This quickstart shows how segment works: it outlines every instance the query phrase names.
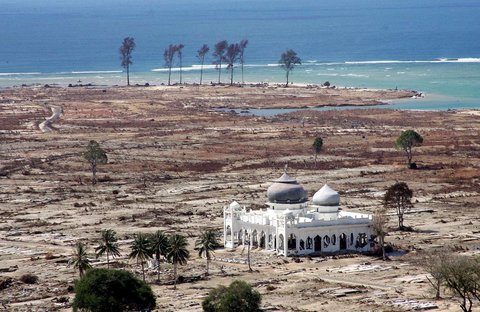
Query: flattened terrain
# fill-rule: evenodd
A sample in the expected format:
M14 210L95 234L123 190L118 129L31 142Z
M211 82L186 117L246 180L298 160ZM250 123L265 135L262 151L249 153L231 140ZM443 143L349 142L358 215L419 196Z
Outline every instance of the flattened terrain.
M246 87L240 88L190 86L165 88L25 88L7 89L0 92L0 269L12 267L12 272L2 273L1 279L12 278L10 285L0 292L8 310L26 311L30 309L67 310L56 298L74 296L66 290L77 275L67 264L74 243L80 239L87 243L92 256L101 230L111 228L117 231L123 255L115 265L139 272L139 265L126 258L133 233L161 230L184 233L189 238L192 260L179 273L188 279L203 274L204 262L193 248L195 240L203 229L210 228L221 231L223 222L222 207L233 200L253 208L262 208L270 180L277 178L288 162L290 174L298 179L308 191L310 197L326 182L342 194L342 209L370 213L380 206L384 190L396 181L405 181L414 191L415 210L406 216L406 224L415 228L414 232L391 231L386 240L398 249L409 252L386 263L366 256L300 258L296 261L275 256L260 250L253 250L254 273L247 273L245 249L218 250L211 265L212 273L207 279L180 284L176 292L170 285L154 285L155 270L148 270L148 279L158 297L158 311L199 311L202 299L211 288L238 278L251 282L262 293L264 305L282 311L340 311L403 310L397 303L402 299L433 302L443 310L458 311L457 303L446 295L444 300L434 301L429 291L424 271L415 264L420 250L451 249L459 253L478 253L480 237L480 127L478 111L419 112L364 109L337 111L301 111L269 118L239 115L212 110L219 107L238 108L267 107L311 107L320 105L350 103L346 92L342 101L317 100L325 96L323 89ZM414 158L419 170L406 170L404 155L392 147L395 139L404 129L414 129L424 137L424 145L416 149ZM97 140L107 151L109 162L99 168L100 183L91 186L89 167L81 156L89 140ZM52 114L51 107L61 107L64 113L51 126L54 131L42 132L38 125ZM315 167L311 146L316 135L324 139L324 148ZM39 285L24 285L19 279L25 272L39 275ZM172 279L172 266L163 263L161 279L166 282ZM362 95L358 104L387 99L385 95L375 94L370 97ZM390 226L395 229L396 219L392 216Z

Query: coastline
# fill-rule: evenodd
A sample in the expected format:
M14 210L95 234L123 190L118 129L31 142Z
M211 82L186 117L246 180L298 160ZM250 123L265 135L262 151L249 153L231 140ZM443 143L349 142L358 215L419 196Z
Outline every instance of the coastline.
M28 85L9 87L1 89L4 93L14 92L18 90L50 90L59 90L63 92L73 91L88 94L88 90L94 89L111 90L120 90L131 95L139 94L141 95L159 91L167 93L174 97L195 102L196 108L217 109L300 109L331 107L388 105L391 100L419 97L419 92L411 90L402 90L336 87L326 87L313 84L293 84L286 87L281 84L257 83L228 85L224 84L217 85L175 84L171 86L161 85L134 85L129 87L113 85L112 86L89 84L81 84L65 86L59 85Z

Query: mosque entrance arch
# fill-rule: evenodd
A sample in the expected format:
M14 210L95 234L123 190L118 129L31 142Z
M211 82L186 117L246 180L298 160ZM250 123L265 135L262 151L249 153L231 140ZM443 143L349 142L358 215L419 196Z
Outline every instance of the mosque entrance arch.
M226 229L226 241L231 241L232 239L232 233L230 225L228 225Z
M296 244L296 235L292 233L292 234L289 235L288 242L288 249L291 250L295 250L297 249Z
M314 242L314 250L315 252L320 251L321 251L321 247L322 241L320 236L318 234L316 237L315 235Z
M259 247L261 248L265 248L265 245L266 235L264 231L263 230L260 234Z
M258 246L258 237L257 230L254 230L252 234L252 238L251 236L252 242L252 246L255 248L259 247Z
M284 248L284 238L283 234L280 234L278 238L278 248L279 250L283 250Z
M339 238L340 244L339 244L340 246L340 250L346 250L347 248L347 237L345 233L342 233Z

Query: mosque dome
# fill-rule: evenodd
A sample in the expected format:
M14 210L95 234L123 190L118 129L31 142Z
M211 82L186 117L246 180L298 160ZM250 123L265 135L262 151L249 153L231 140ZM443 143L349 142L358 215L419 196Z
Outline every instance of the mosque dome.
M285 172L279 179L275 180L273 184L268 188L267 192L267 196L270 203L289 204L294 204L303 203L308 200L306 191L295 179L291 177Z
M320 206L339 206L340 204L340 197L339 193L330 188L326 183L321 189L314 194L312 201L313 205Z
M230 209L235 210L241 210L241 206L240 205L237 201L233 201L229 206Z

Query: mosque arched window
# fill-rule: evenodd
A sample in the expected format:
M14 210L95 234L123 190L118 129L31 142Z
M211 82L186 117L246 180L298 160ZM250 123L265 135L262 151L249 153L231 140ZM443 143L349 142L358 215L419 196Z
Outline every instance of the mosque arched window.
M312 247L313 241L311 237L307 237L306 244L306 249L312 249L313 245Z
M336 245L336 236L334 233L331 238L331 241L332 245Z
M323 239L324 246L325 248L329 246L330 244L330 237L326 235L325 235Z
M300 250L304 250L305 248L305 244L304 240L300 240L299 246L300 244Z
M357 237L356 243L355 247L358 248L362 248L366 246L367 244L367 237L366 233L359 233Z

